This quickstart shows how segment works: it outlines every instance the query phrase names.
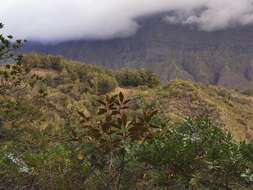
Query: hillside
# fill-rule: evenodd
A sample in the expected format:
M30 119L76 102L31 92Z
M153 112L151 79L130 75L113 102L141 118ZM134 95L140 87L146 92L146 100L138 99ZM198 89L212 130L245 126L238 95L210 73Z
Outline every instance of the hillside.
M40 190L49 189L76 190L102 190L137 189L158 190L168 188L173 190L200 189L219 189L223 190L232 189L251 190L253 179L252 151L253 131L253 102L252 97L243 95L238 92L219 87L200 84L188 81L178 80L171 81L164 85L159 85L159 77L147 70L124 69L119 71L108 70L102 67L66 60L62 57L44 56L37 54L33 54L23 57L22 61L12 65L5 64L0 67L0 166L0 189L10 190L17 189L36 189Z
M94 66L65 60L61 57L34 55L26 56L23 60L23 64L29 66L31 70L29 75L38 75L41 79L35 89L41 90L46 95L43 101L37 93L33 90L24 96L29 97L29 101L25 100L25 104L27 108L25 115L21 110L9 110L8 113L12 112L12 115L7 115L3 121L9 125L14 116L17 123L25 121L27 116L35 122L40 121L44 126L53 124L59 126L64 125L64 118L67 113L69 117L76 118L75 111L81 110L90 115L95 114L97 97L109 93L113 93L121 91L134 101L133 105L135 109L139 110L144 106L154 106L161 110L163 117L169 119L173 122L179 122L187 117L198 118L208 116L217 126L221 126L228 131L231 131L237 140L253 140L253 100L248 96L243 95L238 92L219 87L211 86L179 80L172 81L160 87L158 86L154 76L144 72L130 72L130 70L122 70L120 75L115 72ZM32 109L42 117L36 118L30 118ZM149 85L154 82L156 88L150 88L145 85ZM43 118L47 118L50 114L50 121L42 122ZM128 83L126 84L119 80L121 75L121 80L127 79ZM145 80L144 73L148 76ZM33 104L38 105L33 108ZM12 102L10 95L10 103Z
M157 89L139 90L122 90L131 96L143 97L145 102L154 106L158 106L164 116L174 122L182 121L184 118L188 117L197 119L205 116L209 117L212 122L213 123L218 126L223 126L223 129L232 133L237 140L241 140L245 139L252 140L253 138L253 100L252 98L241 94L235 91L228 90L222 87L208 86L197 83L193 83L188 81L175 80L168 83L162 87Z
M243 90L252 88L253 74L253 27L251 26L241 28L221 30L222 31L208 32L200 31L193 27L169 24L164 21L164 15L157 15L143 18L137 18L141 27L137 34L128 38L98 41L90 40L80 40L54 44L27 43L26 47L22 50L25 52L31 52L33 51L58 55L62 55L66 58L104 66L111 69L117 69L125 67L140 68L146 68L151 70L159 75L164 84L168 80L179 79L190 80L207 84L220 85L230 88Z

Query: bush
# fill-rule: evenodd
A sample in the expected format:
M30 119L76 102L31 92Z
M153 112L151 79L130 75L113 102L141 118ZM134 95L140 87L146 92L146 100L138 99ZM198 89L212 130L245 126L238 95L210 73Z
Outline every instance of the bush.
M147 173L151 180L151 184L172 189L245 189L249 188L253 181L253 178L249 179L249 176L253 177L253 163L249 152L252 152L252 145L239 144L233 141L231 134L226 134L220 129L214 126L206 119L202 119L198 121L194 122L189 119L184 122L168 127L165 126L157 137L147 141L142 145L137 147L137 156L141 164L150 169ZM248 172L248 176L244 174Z
M98 74L96 77L96 82L97 94L108 94L106 93L110 92L118 86L116 79L112 76L108 74L105 74L101 73L103 74Z
M115 75L118 82L120 86L125 87L129 87L146 86L151 87L151 88L156 86L159 85L160 82L159 77L150 71L145 70L143 69L139 70L129 69L124 69L119 71L115 74Z

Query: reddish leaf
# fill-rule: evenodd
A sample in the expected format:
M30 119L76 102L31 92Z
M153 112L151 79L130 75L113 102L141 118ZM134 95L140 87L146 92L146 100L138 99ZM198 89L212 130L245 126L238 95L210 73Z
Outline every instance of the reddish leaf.
M128 99L124 101L123 104L128 104L131 100L132 99Z
M119 93L120 102L123 102L124 100L124 96L122 92Z

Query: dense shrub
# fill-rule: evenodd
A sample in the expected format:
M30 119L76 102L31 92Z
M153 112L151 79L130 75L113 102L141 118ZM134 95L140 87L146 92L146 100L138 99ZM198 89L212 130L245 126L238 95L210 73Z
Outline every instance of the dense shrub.
M158 85L159 85L160 82L159 77L150 71L145 70L143 69L139 70L129 69L122 69L115 74L117 80L120 86L125 87L132 87L143 86L154 87Z
M44 55L36 54L29 54L28 56L24 56L22 59L22 63L25 65L29 65L32 68L48 69L49 70L51 69L57 71L62 71L64 65L63 65L64 60L63 57L59 56Z
M93 65L83 64L73 61L68 61L60 57L55 56L34 54L31 54L26 56L22 59L22 63L30 67L30 68L35 74L40 75L44 78L44 82L49 86L54 88L58 88L64 86L68 87L68 92L73 92L76 90L72 90L79 88L78 93L73 96L79 96L83 93L91 92L97 94L105 94L111 91L117 87L117 82L113 74L109 70L103 69ZM64 94L66 91L64 88Z
M248 178L244 175L247 173L252 177L252 160L249 152L245 153L244 150L245 143L239 144L235 143L230 134L226 134L220 129L214 126L206 119L202 119L196 122L193 122L189 119L184 122L168 127L163 128L161 133L156 138L149 140L142 145L144 146L138 146L137 151L140 162L150 169L147 175L151 178L153 184L169 188L170 189L231 189L250 188L253 180ZM251 151L249 146L246 150Z
M116 88L118 84L117 83L116 79L111 75L107 74L98 74L96 77L96 83L97 93L100 94L105 94L112 91L112 90Z

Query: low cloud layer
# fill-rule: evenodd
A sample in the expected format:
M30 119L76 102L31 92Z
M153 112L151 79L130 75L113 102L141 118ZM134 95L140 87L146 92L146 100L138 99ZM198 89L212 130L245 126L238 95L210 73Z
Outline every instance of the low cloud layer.
M33 40L49 41L61 41L77 39L106 39L118 37L125 37L133 34L138 30L139 26L135 19L141 16L149 15L164 12L172 12L175 14L170 14L163 19L169 23L193 24L201 30L207 31L220 30L229 27L235 27L253 24L253 0L42 0L9 0L2 3L0 7L0 21L6 24L5 32L13 34L17 37Z

